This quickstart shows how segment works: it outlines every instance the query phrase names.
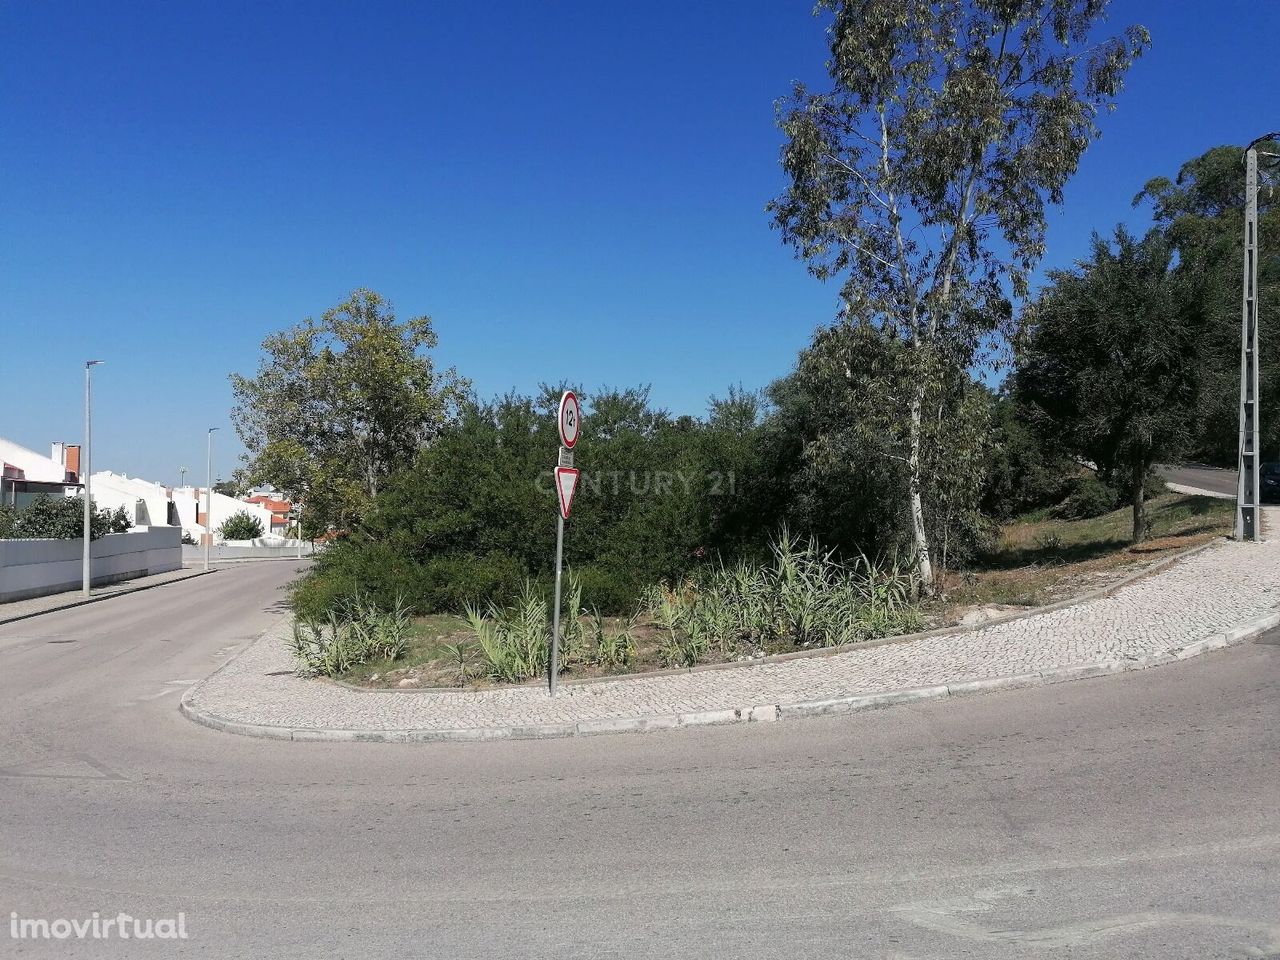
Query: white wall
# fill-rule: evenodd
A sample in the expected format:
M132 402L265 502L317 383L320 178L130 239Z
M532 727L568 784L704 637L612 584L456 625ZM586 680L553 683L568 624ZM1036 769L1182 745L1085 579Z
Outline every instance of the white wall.
M79 589L82 582L82 540L78 539L0 540L0 602ZM175 527L156 527L128 533L108 535L91 543L91 576L93 584L102 584L180 569L183 565L179 529Z

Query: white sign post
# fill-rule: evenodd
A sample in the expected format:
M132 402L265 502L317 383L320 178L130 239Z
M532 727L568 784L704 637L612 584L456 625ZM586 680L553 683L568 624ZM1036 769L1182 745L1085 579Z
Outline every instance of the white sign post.
M558 414L558 423L561 446L558 464L554 471L555 483L559 507L557 515L557 533L554 588L553 631L549 670L549 696L556 697L558 680L564 524L569 515L580 471L573 468L573 448L580 434L581 412L579 403L574 391L565 391L560 402Z

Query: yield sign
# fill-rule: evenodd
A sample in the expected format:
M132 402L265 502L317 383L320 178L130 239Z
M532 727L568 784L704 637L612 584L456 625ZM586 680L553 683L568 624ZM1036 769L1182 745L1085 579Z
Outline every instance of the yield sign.
M571 467L555 467L555 480L562 517L566 519L570 516L571 505L576 488L579 474L579 470Z

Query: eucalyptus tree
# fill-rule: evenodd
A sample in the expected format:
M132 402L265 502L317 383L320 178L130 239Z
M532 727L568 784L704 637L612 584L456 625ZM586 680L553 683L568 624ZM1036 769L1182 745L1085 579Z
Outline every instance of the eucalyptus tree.
M821 280L839 279L847 320L877 327L903 342L909 372L890 398L897 415L891 455L906 464L904 498L921 591L932 592L933 572L925 512L928 455L923 449L928 396L945 394L930 385L974 364L999 362L995 345L1012 331L1013 301L1026 297L1030 275L1044 252L1045 203L1057 203L1085 148L1098 136L1097 113L1112 107L1127 70L1150 42L1146 29L1135 25L1110 38L1095 36L1106 14L1107 0L819 0L816 12L830 14L829 88L815 93L800 83L779 106L779 124L787 139L780 158L790 184L768 207L784 239Z

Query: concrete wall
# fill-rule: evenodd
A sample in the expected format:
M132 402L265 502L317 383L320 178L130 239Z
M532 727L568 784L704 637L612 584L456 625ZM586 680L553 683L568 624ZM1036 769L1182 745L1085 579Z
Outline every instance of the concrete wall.
M256 540L219 542L212 546L210 557L212 562L251 559L296 559L298 555L298 540L285 540L261 538ZM189 565L203 563L204 549L202 545L183 545L183 561ZM324 548L323 544L317 545L305 540L302 544L302 557L310 557Z
M27 540L0 540L0 603L76 589L81 586L82 540L31 539ZM155 527L128 533L109 535L91 543L92 583L97 585L180 569L182 564L181 530L176 527Z

